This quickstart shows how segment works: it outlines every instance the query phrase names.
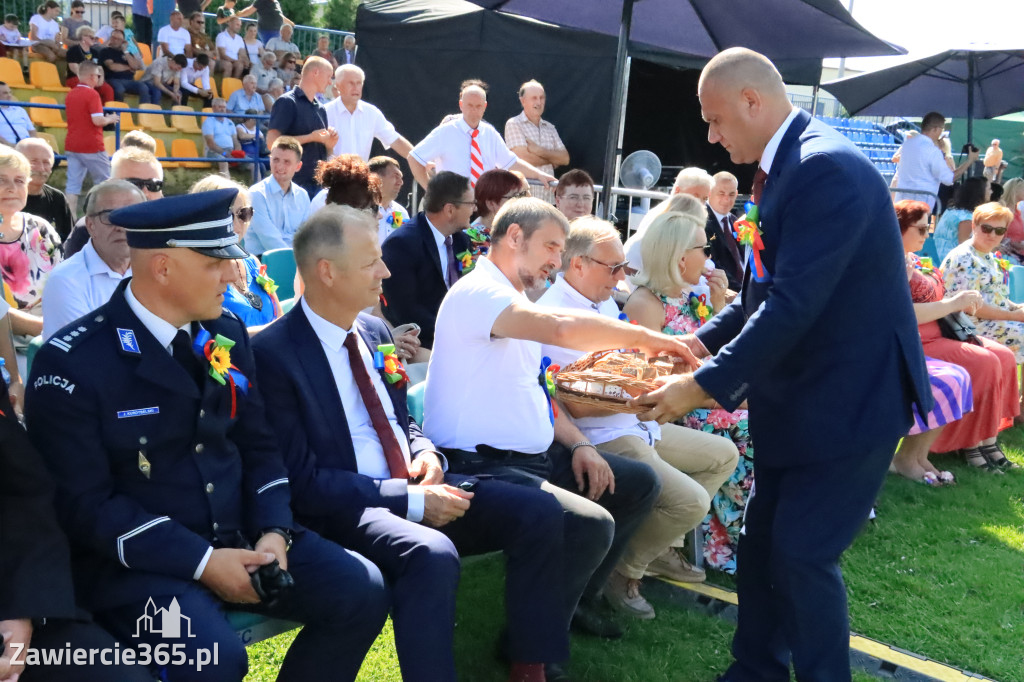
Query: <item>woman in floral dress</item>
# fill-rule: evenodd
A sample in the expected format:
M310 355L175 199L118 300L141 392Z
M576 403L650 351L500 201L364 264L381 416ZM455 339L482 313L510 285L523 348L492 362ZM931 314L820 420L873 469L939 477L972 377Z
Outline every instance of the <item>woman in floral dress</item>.
M21 153L6 147L0 147L0 270L3 280L5 298L12 308L9 314L19 356L19 365L23 364L24 351L32 337L42 333L42 295L47 278L54 267L62 261L59 235L45 219L23 212L28 197L28 181L31 171L29 162Z
M637 286L625 305L624 310L629 319L643 326L673 335L692 334L725 305L727 279L723 270L707 270L706 208L698 199L682 203L680 212L670 211L655 219L642 240L641 255L644 269L632 280ZM710 567L732 574L736 569L736 545L746 503L753 479L753 447L750 441L746 408L729 412L720 408L712 401L705 407L694 410L676 422L680 425L730 438L739 450L739 461L735 471L713 496L711 511L703 524L705 561ZM703 276L708 284L700 284Z

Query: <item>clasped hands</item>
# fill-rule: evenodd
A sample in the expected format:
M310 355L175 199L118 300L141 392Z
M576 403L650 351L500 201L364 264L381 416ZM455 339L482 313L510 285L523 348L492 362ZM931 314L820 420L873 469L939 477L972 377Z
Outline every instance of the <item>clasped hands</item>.
M411 481L419 479L417 485L422 488L424 495L424 509L423 522L430 527L439 528L463 516L468 509L474 493L444 483L444 473L438 457L430 452L424 452L411 461L408 468Z
M286 571L288 566L286 540L280 534L272 532L263 535L258 541L254 549L217 548L213 550L200 578L200 582L223 600L230 603L246 603L253 604L261 601L252 584L251 574L256 572L262 566L277 560L282 571Z

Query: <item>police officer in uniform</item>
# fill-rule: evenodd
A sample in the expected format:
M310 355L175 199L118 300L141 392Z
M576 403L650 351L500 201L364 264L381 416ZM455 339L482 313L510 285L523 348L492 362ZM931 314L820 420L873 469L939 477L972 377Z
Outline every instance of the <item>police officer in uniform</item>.
M165 680L242 680L247 670L246 651L222 612L230 604L305 624L282 663L278 680L354 680L364 655L385 623L389 596L380 571L369 561L293 524L287 473L266 422L263 403L255 383L249 340L241 321L221 308L226 285L234 276L233 259L245 257L233 230L230 206L237 192L229 189L157 200L116 210L109 220L126 228L134 277L120 285L107 304L56 333L36 355L26 397L27 430L56 478L58 515L72 543L74 572L79 598L116 637L143 656L163 643L172 660L152 662ZM276 587L261 600L254 572ZM294 587L287 587L282 570L294 579Z

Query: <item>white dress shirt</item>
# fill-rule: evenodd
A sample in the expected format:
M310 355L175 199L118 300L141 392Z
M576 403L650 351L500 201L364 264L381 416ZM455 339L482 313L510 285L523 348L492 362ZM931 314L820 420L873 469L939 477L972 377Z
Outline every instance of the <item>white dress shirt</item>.
M605 416L573 418L575 424L591 443L597 444L606 443L622 436L633 436L641 438L645 443L652 446L661 436L660 426L654 421L640 422L634 414L618 413ZM565 308L591 311L612 319L618 319L620 311L614 301L610 298L598 304L587 298L568 283L560 272L554 282L537 301L537 305L553 308ZM541 347L543 355L550 358L552 363L565 367L586 354L580 351L546 344Z
M99 256L90 239L80 251L58 265L51 273L43 293L43 339L48 339L66 325L96 309L107 302L123 279L132 276L130 267L123 275L114 271Z
M194 94L198 92L198 88L194 84L196 80L199 80L204 90L210 91L210 67L197 70L195 60L191 59L186 67L180 72L180 85L182 89Z
M759 165L762 170L767 174L770 170L779 146L786 132L799 113L800 109L794 107L781 125L766 145L761 157Z
M541 344L533 341L491 337L494 320L513 303L528 304L528 300L485 255L477 261L476 267L453 286L443 300L437 315L434 345L429 362L424 399L425 410L423 430L436 446L475 451L478 444L532 454L547 451L554 439L546 391L538 382L541 358Z
M437 127L411 151L411 155L424 166L431 162L435 162L437 171L451 171L470 178L470 159L471 129L462 116L458 117ZM482 156L483 171L497 168L508 170L518 161L518 157L509 150L501 136L490 124L481 121L478 126L479 133L477 140Z
M430 221L424 212L424 217L430 229L436 245L439 254L442 272L442 277L446 283L448 280L448 264L447 249L445 245L445 237Z
M349 112L339 96L325 105L328 122L338 133L338 141L333 149L333 155L348 154L357 154L365 161L369 161L373 139L377 138L387 150L400 136L394 127L377 107L362 100L358 100L355 112Z
M143 325L168 352L172 353L171 345L178 331L182 330L191 335L191 323L187 323L181 327L176 327L150 311L134 296L130 282L124 291L127 304ZM193 580L199 580L213 552L213 547L209 546L193 575Z
M358 473L377 480L393 479L381 443L362 398L351 368L348 349L343 346L348 334L356 334L357 344L363 363L380 400L392 429L408 464L410 460L408 437L408 425L399 424L393 404L379 373L373 366L372 354L359 334L353 330L345 330L316 314L302 297L300 301L303 311L320 341L328 361L341 400L352 441ZM416 522L422 521L425 501L423 489L412 484L408 489L407 520Z
M898 189L923 190L937 194L940 184L952 184L954 179L954 171L950 169L942 152L932 139L920 133L906 140L900 149L900 161L897 169ZM934 198L919 194L905 194L897 192L893 197L894 201L909 199L925 202L930 205L934 204Z

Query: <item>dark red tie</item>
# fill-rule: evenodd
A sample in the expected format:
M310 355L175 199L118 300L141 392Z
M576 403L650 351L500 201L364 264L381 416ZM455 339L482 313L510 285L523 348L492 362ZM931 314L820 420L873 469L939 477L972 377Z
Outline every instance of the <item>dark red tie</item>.
M752 197L754 203L759 205L767 177L767 173L759 166L756 172L753 180Z
M357 345L356 332L347 334L344 344L348 351L351 370L357 384L362 399L382 447L392 478L408 479L409 475L404 454L387 417L379 396L372 382Z

